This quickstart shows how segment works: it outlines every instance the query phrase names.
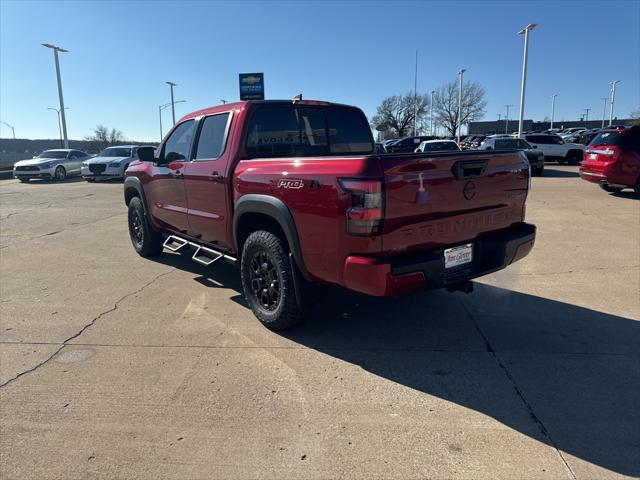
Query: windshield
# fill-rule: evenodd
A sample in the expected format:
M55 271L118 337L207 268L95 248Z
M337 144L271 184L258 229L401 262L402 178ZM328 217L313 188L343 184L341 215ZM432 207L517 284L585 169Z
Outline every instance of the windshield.
M45 151L39 154L37 158L50 158L57 159L66 158L66 157L68 153L67 151L57 151L53 150L51 151Z
M101 152L99 156L104 157L126 157L130 156L131 149L129 148L107 148Z

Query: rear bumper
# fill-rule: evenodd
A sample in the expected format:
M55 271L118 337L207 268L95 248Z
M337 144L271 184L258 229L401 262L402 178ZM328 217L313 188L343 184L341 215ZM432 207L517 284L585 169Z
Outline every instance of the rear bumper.
M606 181L606 175L600 172L589 171L587 168L581 167L579 171L580 177L584 180L594 183L602 183Z
M450 269L444 268L444 248L431 250L388 259L377 259L368 257L350 256L344 261L343 276L344 286L349 289L375 296L397 296L412 293L426 289L453 288L470 280L502 269L526 256L531 250L535 242L536 226L522 222L509 230L481 237L471 242L460 242L473 244L473 262Z

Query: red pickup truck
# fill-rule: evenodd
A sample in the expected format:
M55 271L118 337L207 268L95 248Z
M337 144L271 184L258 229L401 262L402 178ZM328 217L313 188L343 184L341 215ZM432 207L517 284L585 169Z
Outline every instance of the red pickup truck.
M270 329L284 329L304 318L316 284L333 284L374 296L395 296L433 288L472 291L471 279L503 268L527 255L535 242L535 226L523 222L531 170L525 156L517 151L377 154L367 118L359 108L323 101L243 101L193 112L177 122L157 149L142 147L126 172L124 192L132 244L141 257L159 254L164 248L174 251L192 250L194 260L206 265L221 259L239 265L245 298L258 319Z

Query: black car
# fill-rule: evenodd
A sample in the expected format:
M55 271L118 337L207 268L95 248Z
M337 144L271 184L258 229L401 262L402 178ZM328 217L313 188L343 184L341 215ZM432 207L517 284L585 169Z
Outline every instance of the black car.
M488 137L480 148L487 150L510 150L514 149L522 151L526 154L528 160L531 167L531 171L532 175L539 176L543 174L544 168L544 156L543 152L537 149L525 140L520 138L500 137Z
M434 136L412 136L402 138L391 144L386 145L387 152L392 153L414 152L417 147L424 141L433 140L438 138Z

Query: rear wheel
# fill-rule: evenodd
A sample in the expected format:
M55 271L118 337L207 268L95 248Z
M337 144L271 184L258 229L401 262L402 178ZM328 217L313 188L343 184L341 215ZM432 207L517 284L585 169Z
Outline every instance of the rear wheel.
M155 256L162 252L163 246L163 239L161 233L154 230L148 221L142 202L139 197L135 197L130 200L128 211L128 224L131 241L136 252L143 257Z
M635 185L634 186L634 194L638 197L640 197L640 176L636 181Z
M612 193L617 193L622 191L623 189L624 188L610 186L610 185L602 183L601 185L600 183L600 187L607 192Z
M567 160L570 165L576 165L580 164L581 161L583 156L582 151L576 150L572 150L568 152L567 156Z
M67 173L64 167L60 165L58 166L57 166L54 172L54 179L57 181L63 181L67 178Z
M244 294L246 299L254 314L263 325L272 330L283 330L294 326L304 318L304 311L302 307L302 299L297 297L294 277L296 273L281 239L268 231L257 231L250 234L243 246L241 261L241 275Z

